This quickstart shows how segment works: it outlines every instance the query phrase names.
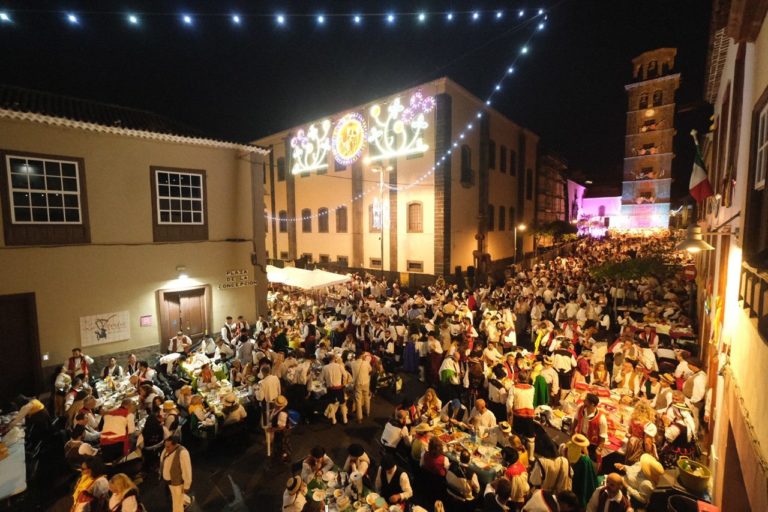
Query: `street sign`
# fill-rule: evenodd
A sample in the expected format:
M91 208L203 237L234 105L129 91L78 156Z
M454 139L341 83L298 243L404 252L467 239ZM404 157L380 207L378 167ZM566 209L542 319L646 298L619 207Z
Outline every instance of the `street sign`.
M697 273L695 265L689 264L691 265L686 265L683 270L684 272L684 276L686 280L691 281L695 280Z

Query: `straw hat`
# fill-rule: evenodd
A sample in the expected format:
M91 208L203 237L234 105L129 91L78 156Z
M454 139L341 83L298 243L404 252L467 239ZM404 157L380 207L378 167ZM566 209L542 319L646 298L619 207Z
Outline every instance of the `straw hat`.
M163 402L162 409L164 411L171 411L175 409L176 409L176 405L173 401L169 400L167 400Z
M510 433L512 429L510 424L506 421L498 422L498 426L501 431L502 432L506 434Z
M423 422L421 423L420 423L414 427L414 432L419 433L427 433L432 431L433 427L428 424L429 423Z
M288 493L292 495L298 493L302 486L302 479L298 476L294 476L289 478L286 485L286 489Z
M222 401L227 405L233 405L237 403L237 398L235 394L233 393L229 393L223 397Z
M551 365L553 364L553 360L551 356L545 355L544 354L543 360L543 364L546 365Z
M191 385L185 385L181 387L179 393L183 395L186 394L192 394L192 392L193 390Z
M646 435L653 438L657 435L657 431L658 431L657 427L653 422L649 422L644 426L644 430L645 435Z
M566 445L566 456L570 464L576 463L589 445L588 439L583 434L574 434Z
M656 482L660 476L664 474L665 470L661 463L651 455L646 453L642 455L640 459L641 469L644 475L648 478Z
M282 395L279 395L275 401L275 406L281 408L279 407L283 407L287 406L288 402L286 397Z

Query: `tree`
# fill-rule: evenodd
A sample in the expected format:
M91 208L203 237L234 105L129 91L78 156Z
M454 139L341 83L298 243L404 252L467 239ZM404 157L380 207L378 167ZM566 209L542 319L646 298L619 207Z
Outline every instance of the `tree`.
M636 279L651 276L655 276L659 278L663 278L672 272L671 267L667 265L661 256L649 256L651 257L629 259L618 262L608 262L591 270L592 276L596 278L625 280Z

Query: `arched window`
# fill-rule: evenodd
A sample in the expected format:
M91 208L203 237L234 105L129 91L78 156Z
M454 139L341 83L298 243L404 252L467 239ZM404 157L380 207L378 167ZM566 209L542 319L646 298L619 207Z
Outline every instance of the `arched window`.
M500 205L499 209L498 230L503 232L506 228L506 208Z
M282 233L287 233L288 229L288 223L287 212L283 210L284 211L280 211L278 216L279 218L279 231Z
M663 94L662 90L655 90L653 94L653 106L661 106L663 102Z
M516 216L515 209L514 207L510 207L509 210L509 230L514 230L514 228L517 222Z
M286 176L285 173L285 158L281 157L277 159L277 180L280 181L285 181Z
M407 233L419 233L423 232L423 206L421 202L410 202L407 207Z
M336 233L347 233L347 206L342 206L336 210Z
M639 98L639 104L638 108L641 109L646 109L648 106L648 94L646 93L642 93Z
M471 151L468 145L463 145L461 149L461 182L465 184L471 184L473 180L472 178L471 159Z
M496 144L494 140L490 139L488 145L488 165L490 169L496 169Z
M654 78L659 75L658 74L658 64L656 60L653 60L648 63L647 74L647 78Z
M329 233L329 222L328 215L329 217L329 212L328 208L323 207L318 210L318 233Z
M310 233L312 230L312 226L311 217L312 213L310 209L301 209L302 225L302 233Z
M495 227L495 209L492 204L488 204L487 209L487 229L489 232L494 231Z

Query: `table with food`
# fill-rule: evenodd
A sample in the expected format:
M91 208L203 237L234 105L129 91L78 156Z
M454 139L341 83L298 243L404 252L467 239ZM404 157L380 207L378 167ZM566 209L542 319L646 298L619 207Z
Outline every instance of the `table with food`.
M310 481L307 485L307 492L306 497L309 502L321 503L325 505L325 510L331 512L385 512L389 510L386 500L368 488L363 485L363 476L356 472L348 473L336 469L328 471Z
M25 433L23 425L18 425L8 429L7 426L11 421L14 415L0 416L0 432L4 432L0 440L0 499L5 499L25 491L27 487L26 472Z

